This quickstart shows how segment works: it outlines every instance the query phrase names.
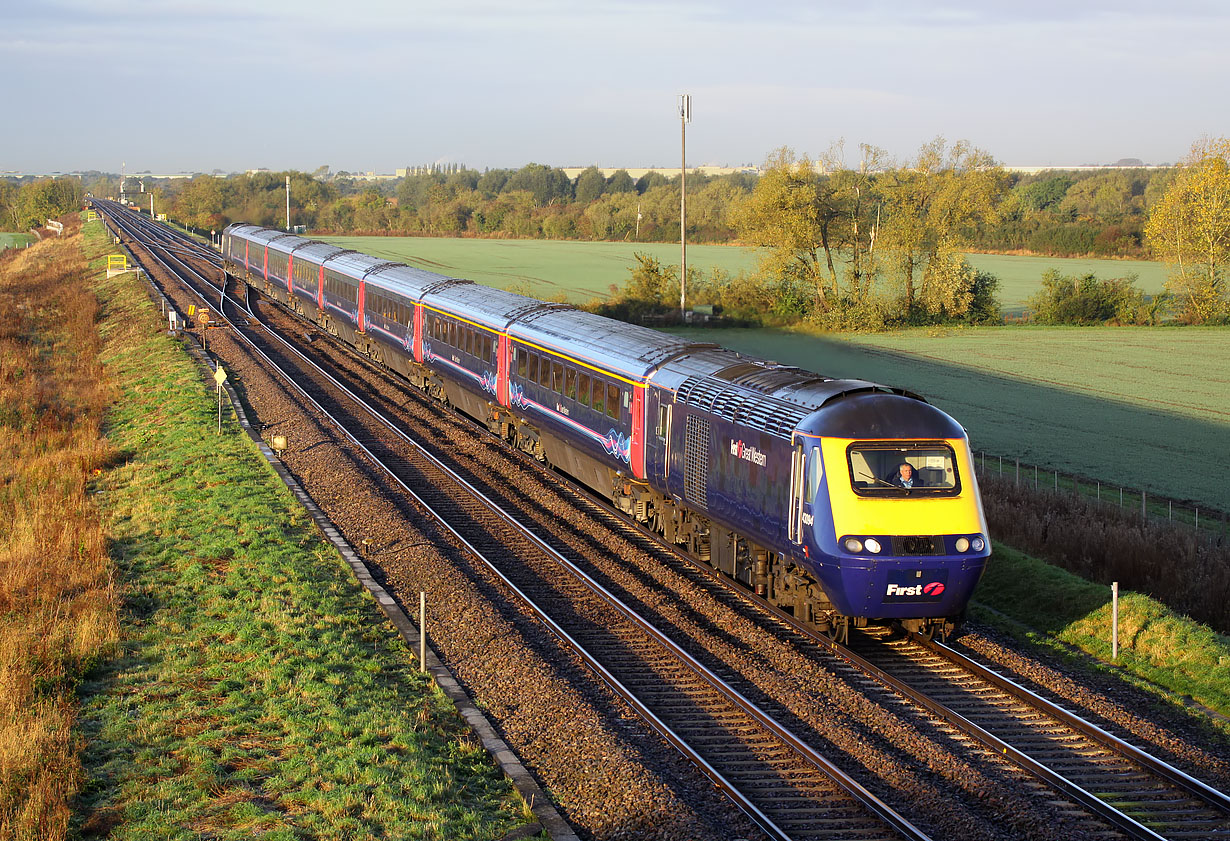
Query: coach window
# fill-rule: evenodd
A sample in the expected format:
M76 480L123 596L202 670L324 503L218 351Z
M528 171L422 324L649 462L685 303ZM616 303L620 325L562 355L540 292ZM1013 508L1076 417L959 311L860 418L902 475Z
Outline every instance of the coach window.
M514 358L517 364L517 370L520 377L525 378L527 370L527 361L528 353L523 349L514 347L513 352Z
M563 365L559 362L552 362L552 374L551 389L555 392L563 394Z
M471 328L463 328L465 337L464 342L464 350L467 354L472 356L475 355L474 341L475 339L474 330Z
M603 413L605 404L604 400L605 388L605 383L595 378L593 382L593 395L592 408L599 413Z
M590 406L590 400L591 380L589 375L585 373L578 373L577 400L580 404L587 407Z
M572 400L576 400L577 396L576 383L577 373L574 368L570 367L565 370L564 377L564 396Z
M621 390L617 385L611 384L607 384L606 407L606 413L610 418L617 419L619 416L621 397Z
M538 381L541 386L545 387L549 387L550 383L550 371L551 363L548 357L544 355L540 357L538 376Z

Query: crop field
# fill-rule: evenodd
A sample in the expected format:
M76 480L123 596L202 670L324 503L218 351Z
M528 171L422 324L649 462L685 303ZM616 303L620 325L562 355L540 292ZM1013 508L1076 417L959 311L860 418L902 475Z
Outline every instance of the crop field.
M1225 510L1230 507L1230 494L1221 475L1230 462L1230 330L1191 328L1053 328L1007 327L903 332L836 337L777 330L692 330L679 332L831 376L860 378L913 390L953 415L968 431L974 448L1125 486Z
M0 232L0 251L12 247L24 247L29 241L33 239L30 235L22 233L12 233Z
M635 264L634 253L645 253L667 264L679 265L680 251L678 244L440 238L364 237L324 237L326 241L388 259L401 261L424 269L550 299L562 298L574 303L607 298L623 286ZM1017 313L1039 286L1043 272L1052 267L1066 274L1094 273L1102 280L1135 272L1139 277L1138 286L1147 293L1160 292L1166 276L1164 265L1157 262L1071 259L973 254L968 259L974 267L994 273L1001 281L1000 298L1007 312ZM754 250L737 246L693 245L688 248L688 265L705 272L715 268L734 274L753 271L758 261Z

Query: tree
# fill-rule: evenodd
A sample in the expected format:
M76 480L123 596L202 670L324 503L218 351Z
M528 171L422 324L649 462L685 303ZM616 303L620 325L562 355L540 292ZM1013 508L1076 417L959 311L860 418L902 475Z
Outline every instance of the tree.
M595 166L590 166L581 172L577 177L575 183L575 201L583 205L587 205L599 198L606 188L606 180L599 169Z
M570 201L572 197L572 182L562 170L535 163L530 163L513 173L504 186L504 191L527 191L532 194L536 205L541 207L552 203Z
M996 220L998 204L1007 191L1007 180L1002 168L996 165L990 155L961 141L950 147L942 137L923 145L913 163L891 170L876 182L884 213L877 240L886 253L887 264L900 285L905 311L912 317L918 309L930 315L963 315L960 287L973 281L970 273L956 269L955 257L972 239L979 225Z
M782 146L768 157L764 173L752 194L733 212L733 221L740 237L748 244L765 249L761 262L761 271L774 277L799 279L813 288L816 307L823 312L830 309L838 288L838 281L833 259L830 229L841 213L828 181L819 174L807 156L796 159L792 150Z
M1197 142L1172 183L1151 213L1146 228L1147 239L1156 254L1173 267L1166 289L1174 296L1182 320L1197 324L1223 321L1230 315L1226 294L1226 273L1230 258L1230 139L1220 137Z
M626 169L620 169L611 176L607 182L606 192L610 193L629 192L636 192L636 183L631 177Z

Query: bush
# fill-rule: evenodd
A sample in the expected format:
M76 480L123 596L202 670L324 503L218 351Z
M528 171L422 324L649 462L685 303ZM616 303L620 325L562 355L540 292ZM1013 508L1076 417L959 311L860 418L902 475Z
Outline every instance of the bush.
M1091 273L1081 276L1064 275L1055 269L1049 269L1043 274L1041 291L1028 300L1028 306L1032 312L1031 320L1039 324L1052 325L1078 325L1155 323L1160 316L1162 301L1148 298L1135 285L1136 275L1101 280Z

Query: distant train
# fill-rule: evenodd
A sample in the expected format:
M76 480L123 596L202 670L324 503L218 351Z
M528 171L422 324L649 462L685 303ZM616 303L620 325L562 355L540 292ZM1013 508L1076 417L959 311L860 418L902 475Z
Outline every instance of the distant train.
M228 273L406 378L410 383L483 423L492 433L597 491L619 509L793 615L838 638L870 622L892 620L911 630L948 635L957 627L991 550L967 437L955 420L910 392L856 380L835 379L504 291L444 276L271 229L237 223L225 229L221 244Z

